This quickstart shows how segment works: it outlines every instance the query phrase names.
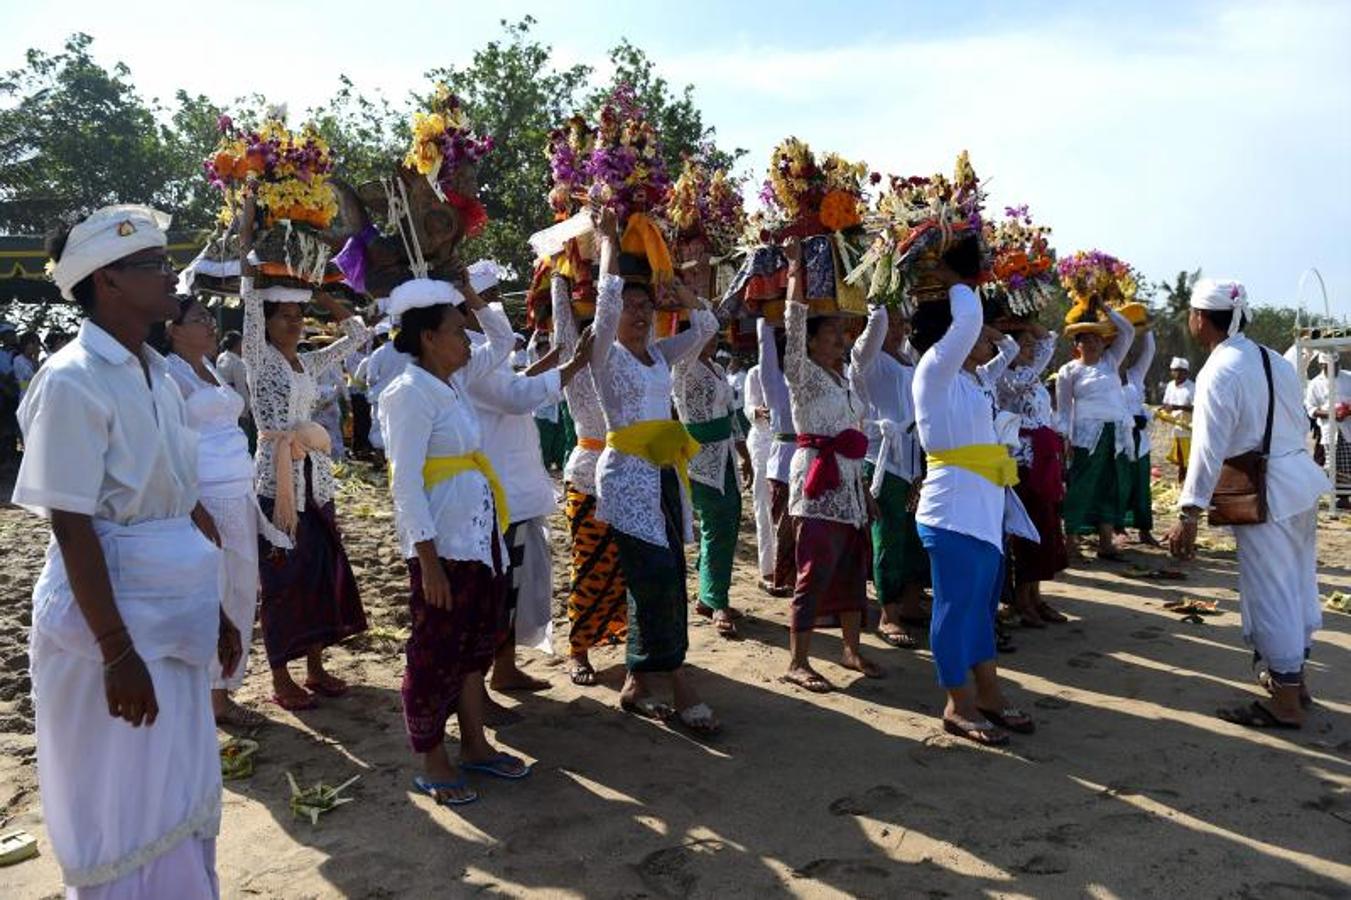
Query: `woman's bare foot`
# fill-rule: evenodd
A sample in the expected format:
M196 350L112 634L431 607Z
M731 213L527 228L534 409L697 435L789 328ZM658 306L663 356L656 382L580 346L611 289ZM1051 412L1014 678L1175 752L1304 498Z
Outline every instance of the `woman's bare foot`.
M266 718L260 713L255 710L242 706L231 699L225 690L212 690L212 704L214 717L217 725L244 728L255 728L267 722Z
M567 671L572 683L579 686L591 686L597 683L597 674L591 664L587 652L583 652L570 654Z
M552 685L548 681L532 677L514 666L506 667L495 665L490 678L490 687L494 690L506 693L517 692L536 692L548 689Z
M846 648L842 656L840 664L845 668L859 672L870 679L880 679L885 677L885 671L878 665L867 659L856 649Z
M313 694L296 683L286 668L272 669L273 693L273 701L284 709L289 710L301 710L313 708L316 704L316 700Z

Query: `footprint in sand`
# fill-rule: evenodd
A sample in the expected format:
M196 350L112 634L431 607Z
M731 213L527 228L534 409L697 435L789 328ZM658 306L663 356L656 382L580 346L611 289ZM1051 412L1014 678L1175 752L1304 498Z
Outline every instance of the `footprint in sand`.
M660 896L671 898L682 898L690 896L699 879L695 873L688 871L689 864L694 858L697 850L717 852L725 847L720 841L697 841L654 851L643 858L635 867L646 885Z
M895 807L908 799L906 795L898 789L889 785L878 785L868 789L861 794L845 796L834 801L828 807L831 814L836 816L853 815L868 815L886 809Z
M1067 660L1067 665L1073 668L1084 669L1093 669L1096 665L1096 660L1101 658L1103 654L1093 651L1085 651Z
M889 879L891 872L864 859L845 859L823 858L812 861L792 872L795 877L812 879L829 877L834 885L842 877L846 882L860 879L873 882ZM849 885L852 889L857 890L858 885Z

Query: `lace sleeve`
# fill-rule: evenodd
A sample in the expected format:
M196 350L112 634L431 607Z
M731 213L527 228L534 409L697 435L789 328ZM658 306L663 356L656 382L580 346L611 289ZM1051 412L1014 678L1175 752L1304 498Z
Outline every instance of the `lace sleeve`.
M787 383L795 385L802 383L807 361L807 332L808 308L804 302L788 301L786 305L785 319L786 329L786 343L783 364L783 374Z
M593 322L594 333L590 366L596 376L603 377L607 369L610 354L617 335L620 317L622 313L622 302L623 280L618 276L606 273L600 277L595 318Z
M555 274L551 279L551 300L553 324L553 342L567 357L572 355L580 338L579 331L573 312L568 282L563 276Z
M1114 370L1119 368L1124 362L1134 340L1134 327L1132 323L1114 309L1108 308L1105 313L1116 327L1117 333L1113 341L1104 354L1110 359Z
M327 347L301 354L302 363L308 372L316 378L339 365L349 352L362 344L368 338L369 332L360 316L352 316L342 321L341 326L346 333L345 337L334 342Z
M241 278L240 290L244 308L242 343L242 357L251 374L260 371L266 348L264 310L263 302L253 289L253 278L246 276Z
M691 310L689 329L676 335L659 340L654 345L657 352L661 354L669 366L673 366L682 361L694 358L717 330L717 320L714 314L705 307Z
M1141 351L1137 359L1129 368L1127 374L1128 381L1140 392L1140 399L1143 404L1145 396L1145 380L1156 353L1156 344L1153 332L1149 332L1144 335Z
M424 488L422 471L426 460L434 418L434 410L410 384L401 382L381 397L380 416L389 424L385 438L391 472L390 485L397 527L411 544L435 539L437 531Z

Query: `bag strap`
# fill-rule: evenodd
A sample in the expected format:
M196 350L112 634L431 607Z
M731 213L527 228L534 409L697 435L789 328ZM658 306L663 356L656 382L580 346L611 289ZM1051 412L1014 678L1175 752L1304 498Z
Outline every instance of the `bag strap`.
M1271 364L1266 348L1259 344L1258 348L1262 359L1268 391L1269 399L1264 433L1261 452L1263 457L1269 456L1272 436L1274 412L1274 385Z

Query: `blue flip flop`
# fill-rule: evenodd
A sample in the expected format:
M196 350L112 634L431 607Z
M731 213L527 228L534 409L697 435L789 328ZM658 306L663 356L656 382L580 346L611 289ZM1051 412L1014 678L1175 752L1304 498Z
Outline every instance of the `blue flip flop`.
M466 805L478 800L479 796L475 791L467 798L461 799L439 798L435 795L437 791L468 789L467 781L463 774L459 778L453 781L432 781L421 776L414 777L413 784L415 789L433 799L440 805L449 806Z
M520 758L504 752L500 752L487 760L475 763L461 761L459 765L462 770L480 772L498 778L509 780L519 780L531 775L532 766L524 764ZM524 769L518 773L513 773L502 768L503 764L511 766L524 765Z

